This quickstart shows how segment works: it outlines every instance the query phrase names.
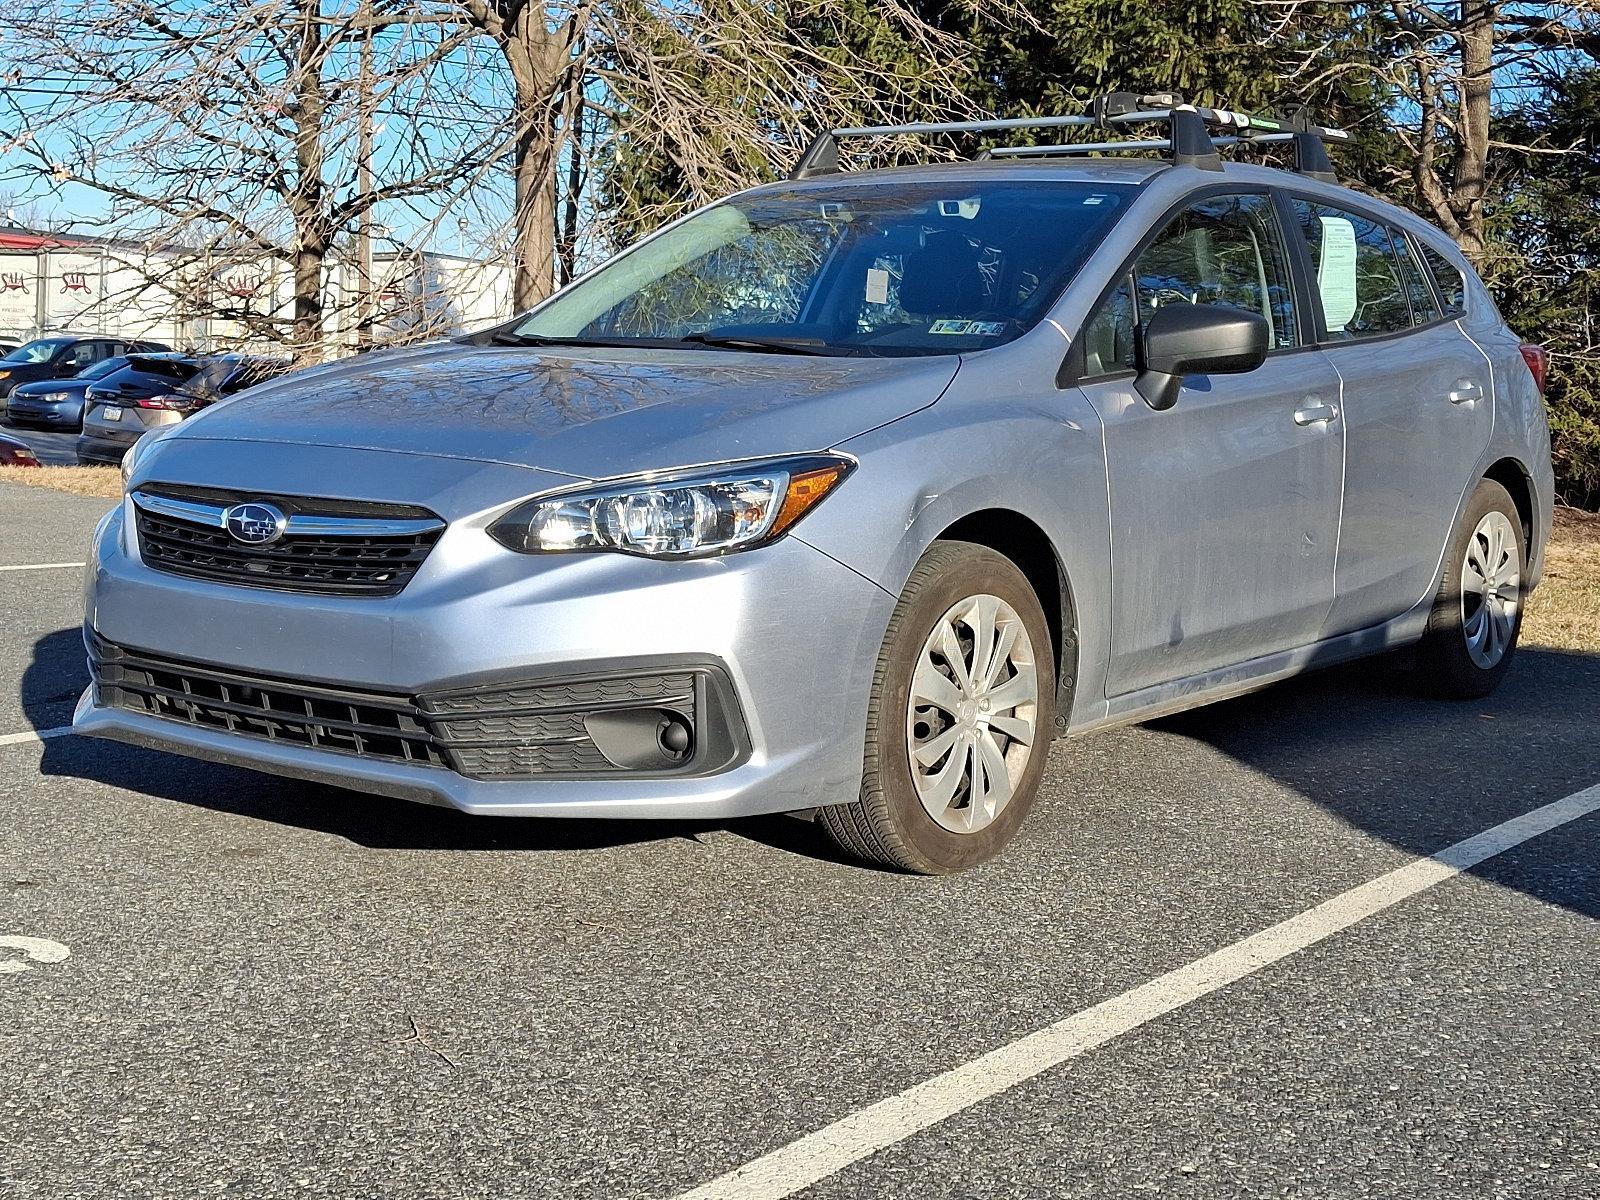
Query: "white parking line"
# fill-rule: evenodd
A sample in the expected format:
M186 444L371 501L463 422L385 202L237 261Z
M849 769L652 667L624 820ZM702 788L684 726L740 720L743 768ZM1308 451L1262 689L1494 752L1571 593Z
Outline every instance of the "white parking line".
M0 565L0 572L7 571L24 571L43 570L63 568L81 568L86 566L86 562L59 562L55 563L24 564L14 565Z
M74 731L71 726L66 726L14 734L0 735L0 746L6 746L37 742L70 734Z
M676 1200L779 1200L953 1115L1286 958L1543 833L1600 810L1600 784L1489 829L1343 893L1311 909L1133 989L853 1113L680 1196Z

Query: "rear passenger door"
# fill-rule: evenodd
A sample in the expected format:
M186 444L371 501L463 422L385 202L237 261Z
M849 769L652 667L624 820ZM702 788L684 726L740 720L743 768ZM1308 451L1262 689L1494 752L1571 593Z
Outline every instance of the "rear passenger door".
M1287 242L1272 200L1266 193L1220 192L1192 200L1162 225L1091 317L1080 338L1084 359L1079 385L1103 421L1110 495L1113 591L1107 697L1117 697L1302 645L1317 639L1332 599L1343 451L1336 374L1316 350L1291 278ZM1172 303L1202 303L1241 308L1265 317L1272 329L1272 348L1263 366L1243 374L1186 377L1176 405L1155 412L1133 388L1139 328L1158 307Z
M1458 325L1460 293L1441 297L1407 232L1357 210L1297 195L1288 202L1308 254L1322 350L1339 375L1346 444L1345 493L1335 577L1335 598L1326 632L1333 635L1373 626L1403 613L1428 596L1463 492L1470 485L1493 425L1489 362Z

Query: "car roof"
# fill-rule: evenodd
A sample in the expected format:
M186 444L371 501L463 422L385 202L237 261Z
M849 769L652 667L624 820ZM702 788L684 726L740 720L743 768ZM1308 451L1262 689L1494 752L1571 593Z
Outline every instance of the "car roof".
M859 185L937 181L968 182L978 179L1047 180L1132 184L1142 183L1153 176L1171 168L1171 164L1156 159L1107 157L1087 159L999 159L950 161L838 172L812 177L802 181L781 181L751 189L755 193L813 187L824 188Z
M798 181L787 180L758 186L740 195L757 196L801 189L835 190L847 187L903 183L942 182L961 185L983 180L1060 181L1114 185L1155 186L1173 199L1200 188L1228 184L1257 188L1275 187L1363 209L1428 238L1430 246L1443 251L1460 266L1460 256L1454 242L1438 228L1407 209L1342 184L1321 181L1295 171L1224 158L1221 171L1173 163L1156 157L1107 156L1103 157L1019 158L962 160L830 173Z

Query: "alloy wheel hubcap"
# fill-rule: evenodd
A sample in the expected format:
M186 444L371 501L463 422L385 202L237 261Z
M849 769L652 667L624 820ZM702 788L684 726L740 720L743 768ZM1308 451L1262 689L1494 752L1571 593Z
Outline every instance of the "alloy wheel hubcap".
M923 807L941 827L956 833L974 833L991 824L1009 803L1028 765L1035 739L1038 707L1036 662L1031 641L1020 615L1002 599L982 593L954 604L935 625L919 654L910 689L906 735L913 780Z
M1491 669L1505 657L1515 630L1520 602L1520 553L1514 529L1507 515L1493 510L1481 520L1468 544L1463 566L1461 595L1463 632L1469 657L1480 668Z

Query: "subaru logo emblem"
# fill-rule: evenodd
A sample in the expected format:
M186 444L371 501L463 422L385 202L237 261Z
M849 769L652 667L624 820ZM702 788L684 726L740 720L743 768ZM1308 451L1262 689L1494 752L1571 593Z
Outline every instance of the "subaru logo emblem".
M252 545L264 545L275 541L282 537L287 525L287 517L281 510L270 504L253 502L231 506L223 513L223 526L236 541Z

